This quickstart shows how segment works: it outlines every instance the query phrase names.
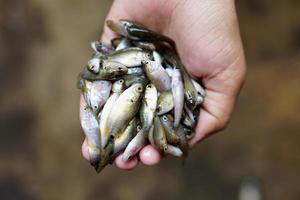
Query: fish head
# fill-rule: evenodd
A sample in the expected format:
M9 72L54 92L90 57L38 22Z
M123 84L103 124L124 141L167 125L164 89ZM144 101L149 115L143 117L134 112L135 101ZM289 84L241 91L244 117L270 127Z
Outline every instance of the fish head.
M119 80L114 82L112 86L112 91L115 93L120 93L125 90L125 83L124 79L119 79Z
M100 59L98 58L92 58L92 59L88 61L87 65L87 69L93 73L96 74L98 74L100 69Z

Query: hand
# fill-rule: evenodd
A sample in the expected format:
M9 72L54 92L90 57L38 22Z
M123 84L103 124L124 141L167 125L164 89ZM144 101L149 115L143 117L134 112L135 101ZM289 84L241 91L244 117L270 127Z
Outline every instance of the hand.
M203 106L201 109L198 123L196 127L196 134L189 142L190 148L208 136L224 128L228 123L237 97L245 78L246 67L243 49L240 36L234 0L225 0L221 1L217 0L151 0L115 0L107 17L112 20L127 19L138 22L153 30L168 36L174 40L183 63L192 76L202 79L204 85L207 93ZM139 154L140 161L147 165L152 165L158 163L162 157L158 151L149 144L141 150ZM126 163L118 156L115 161L117 166L122 169L132 169L139 163L136 157ZM105 26L101 41L108 42L116 35ZM83 156L88 160L89 156L84 142L82 148Z

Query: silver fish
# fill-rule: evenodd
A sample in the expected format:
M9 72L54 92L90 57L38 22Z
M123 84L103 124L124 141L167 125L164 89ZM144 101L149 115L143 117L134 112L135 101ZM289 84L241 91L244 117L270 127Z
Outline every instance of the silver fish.
M151 53L140 48L136 47L131 47L123 49L114 52L107 56L107 59L110 61L118 62L126 66L127 67L134 67L142 65L142 61L149 59L153 58L152 57Z
M145 135L143 131L143 129L141 129L137 134L129 143L124 152L122 156L122 160L124 161L128 161L130 159L139 152L139 151L146 143L146 139Z
M171 115L162 115L160 118L162 126L164 127L167 141L170 145L171 144L177 145L180 141L180 139L178 135L176 135L176 132L174 128L173 127L173 119Z
M194 86L198 92L198 94L202 96L204 98L206 96L206 92L202 85L193 79L192 78L192 82Z
M167 91L171 89L171 78L159 62L155 61L147 60L147 61L145 60L141 62L143 64L146 75L151 82L155 85L157 89L161 92Z
M114 83L112 87L113 93L108 99L106 103L103 108L100 119L100 123L101 141L101 145L104 149L104 147L107 143L109 137L109 133L106 130L108 129L108 125L107 123L108 117L114 105L114 104L119 97L122 92L123 92L125 88L125 84L123 79L120 79Z
M95 166L99 163L101 159L100 152L101 147L100 142L101 138L100 138L98 121L92 109L88 106L83 97L84 96L81 96L80 105L80 118L81 126L86 137L87 141L88 150L90 157L90 163Z
M106 102L109 97L112 85L110 81L106 81L102 80L100 81L96 81L92 82L91 90L90 91L89 95L90 105L95 113L98 113L99 111Z
M145 133L147 133L149 130L153 122L154 115L157 105L157 91L154 85L152 84L148 84L146 87L144 96L140 110L140 117L142 125L142 129L143 128Z
M174 108L174 104L173 97L172 93L169 91L167 92L165 92L161 93L158 99L157 108L156 110L158 115L161 115L166 113L170 111Z
M179 69L175 69L173 70L172 79L172 92L174 103L174 128L177 128L178 124L179 125L183 110L184 100L184 91L183 82L181 76L180 70Z
M137 118L133 118L129 123L125 130L120 134L117 134L115 138L114 151L114 155L115 155L126 148L126 147L130 141L134 136L136 134L137 126Z
M161 150L161 151L166 152L168 147L167 144L166 136L165 131L157 115L156 117L155 115L154 120L154 127L153 136L155 145Z
M117 51L123 49L130 47L130 43L128 39L124 38L123 38L117 46L115 50Z
M115 137L115 135L119 133L129 121L131 121L133 118L137 113L142 99L143 91L143 85L139 83L136 83L131 86L123 92L115 102L108 116L107 121L107 129L101 134L106 134L108 133L110 137Z
M154 125L152 125L148 133L148 139L149 141L152 146L156 146L155 145L153 134L154 130Z
M100 70L100 63L101 61L99 57L95 57L93 58L88 61L87 66L88 70L94 73L94 74L98 74Z
M184 154L183 153L180 149L181 148L171 145L168 144L167 147L167 149L165 153L168 154L172 155L176 157L180 157Z

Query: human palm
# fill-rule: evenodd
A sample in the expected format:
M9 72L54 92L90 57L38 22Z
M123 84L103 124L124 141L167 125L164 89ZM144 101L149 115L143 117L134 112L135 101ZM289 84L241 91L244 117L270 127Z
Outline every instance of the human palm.
M138 22L153 30L168 36L174 40L180 57L187 70L193 77L201 79L206 90L206 97L200 112L199 120L196 129L196 134L189 142L190 148L208 136L222 129L228 124L234 104L245 77L246 68L243 49L240 37L237 19L233 0L226 0L222 1L214 0L185 0L115 0L107 17L112 20L127 19ZM159 152L149 144L141 150L139 154L139 158L144 164L151 165L158 163L162 158ZM132 169L137 165L138 161L136 157L127 162L123 162L119 155L115 161L117 166L122 169ZM108 42L116 35L105 26L102 37L102 41ZM82 148L83 156L89 161L86 145L84 141Z

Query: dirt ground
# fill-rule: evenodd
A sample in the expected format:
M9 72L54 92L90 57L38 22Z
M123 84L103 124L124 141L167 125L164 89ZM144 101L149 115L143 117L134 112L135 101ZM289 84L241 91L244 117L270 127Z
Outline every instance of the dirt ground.
M241 182L249 178L256 179L261 187L263 199L270 200L300 200L299 180L300 174L300 121L298 104L300 100L300 1L292 0L281 1L277 0L251 0L237 1L239 20L248 63L248 74L246 84L242 91L230 125L227 129L201 143L192 153L184 166L176 158L166 158L159 165L152 167L140 166L132 172L124 172L111 165L98 176L81 156L81 145L83 138L78 116L78 102L79 92L76 88L76 76L91 54L89 42L99 38L105 16L112 1L106 0L92 0L86 1L72 0L1 0L0 5L0 129L1 133L0 148L0 189L1 199L41 199L46 200L59 199L122 199L126 200L155 199L201 199L210 200L221 199L228 200L237 199Z

